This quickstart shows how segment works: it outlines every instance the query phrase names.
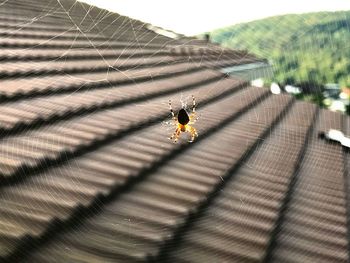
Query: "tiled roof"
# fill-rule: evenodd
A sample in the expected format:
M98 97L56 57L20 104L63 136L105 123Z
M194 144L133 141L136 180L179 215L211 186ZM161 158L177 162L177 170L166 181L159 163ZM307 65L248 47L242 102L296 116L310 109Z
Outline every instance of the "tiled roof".
M348 182L349 154L338 145L321 139L316 135L331 128L350 134L350 120L344 116L321 109L312 104L298 101L288 95L272 95L268 89L252 87L246 81L227 76L219 71L220 67L249 63L260 59L244 51L233 51L196 39L183 37L172 39L154 32L145 23L70 0L11 0L0 3L0 91L1 95L0 114L0 261L57 262L304 262L346 262L349 258ZM175 128L167 122L171 120L167 102L171 98L175 112L181 108L180 99L190 98L192 94L197 99L199 119L194 125L200 136L192 143L188 143L184 134L178 144L168 140Z

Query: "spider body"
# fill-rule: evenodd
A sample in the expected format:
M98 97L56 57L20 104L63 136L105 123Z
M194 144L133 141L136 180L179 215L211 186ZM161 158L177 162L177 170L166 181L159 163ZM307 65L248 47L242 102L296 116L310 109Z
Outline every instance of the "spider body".
M178 114L177 119L179 123L179 124L183 125L183 126L188 124L190 120L190 119L185 109L182 108L182 110L181 108Z
M193 141L198 135L198 134L195 128L191 126L196 121L195 102L194 96L192 96L193 104L192 111L190 115L187 112L184 108L181 108L178 113L176 117L171 106L171 102L169 99L169 106L173 119L174 123L176 127L175 131L171 137L169 138L175 141L176 143L182 131L183 132L189 132L191 136L191 138L189 142L193 142Z

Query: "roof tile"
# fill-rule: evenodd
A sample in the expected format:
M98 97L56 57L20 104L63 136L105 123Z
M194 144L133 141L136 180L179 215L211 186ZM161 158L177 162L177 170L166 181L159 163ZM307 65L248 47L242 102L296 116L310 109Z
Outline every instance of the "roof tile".
M348 260L348 183L345 179L348 172L348 154L338 145L326 142L316 137L319 131L339 129L349 136L350 119L284 95L271 95L267 89L250 87L246 81L223 74L218 69L263 60L245 51L225 49L216 44L173 33L174 39L158 34L158 28L133 19L70 0L50 1L9 1L0 4L0 137L0 261L81 262L235 262L279 261L288 262L344 262ZM182 134L177 145L168 139L175 130L168 107L169 99L176 113L188 102L193 94L196 98L198 119L194 125L200 136L192 143L188 143L188 134Z

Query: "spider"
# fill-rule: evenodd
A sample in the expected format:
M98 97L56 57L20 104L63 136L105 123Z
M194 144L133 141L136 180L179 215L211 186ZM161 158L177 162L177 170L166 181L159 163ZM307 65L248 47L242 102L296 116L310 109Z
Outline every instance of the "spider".
M187 111L183 108L180 109L176 117L172 108L171 101L170 99L169 102L169 106L176 129L172 136L168 139L174 140L174 142L177 142L179 137L180 137L181 132L188 132L191 134L191 138L188 142L193 142L196 136L198 138L198 134L195 128L191 126L190 125L195 123L196 119L196 114L195 109L196 105L194 96L192 94L192 111L190 115L188 115Z

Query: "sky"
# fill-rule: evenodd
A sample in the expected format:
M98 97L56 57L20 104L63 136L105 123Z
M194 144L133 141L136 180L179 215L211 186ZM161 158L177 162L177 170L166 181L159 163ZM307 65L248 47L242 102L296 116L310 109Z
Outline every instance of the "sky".
M158 0L79 0L90 4L158 26L180 33L187 35L194 35L222 27L272 16L293 13L297 14L309 12L327 11L350 10L350 0L250 0L214 0L210 1L206 0L178 0L174 1Z

